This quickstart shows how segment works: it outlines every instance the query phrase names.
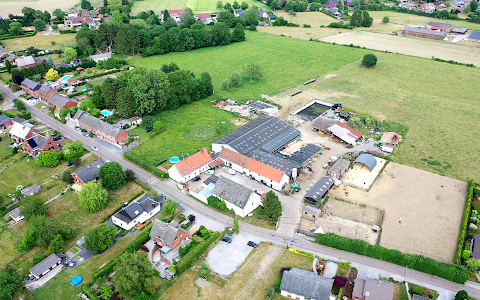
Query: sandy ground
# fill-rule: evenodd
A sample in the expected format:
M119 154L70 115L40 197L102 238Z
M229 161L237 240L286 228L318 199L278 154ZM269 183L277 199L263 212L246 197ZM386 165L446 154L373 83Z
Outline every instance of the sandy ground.
M376 177L380 172L384 166L387 160L381 158L375 157L377 161L377 165L375 167L372 171L365 165L361 163L357 163L353 164L353 168L350 168L342 177L342 181L345 185L349 185L354 186L361 189L368 190L374 182Z
M473 47L466 45L453 44L453 43L420 38L408 37L361 31L353 31L322 38L321 41L332 43L348 45L352 44L371 49L427 58L431 60L432 56L446 60L453 60L458 62L480 66L480 47Z
M467 183L395 163L389 163L380 177L368 192L350 187L342 186L330 192L332 196L345 199L355 203L368 205L385 211L381 240L380 244L385 247L411 253L424 255L441 261L452 262L454 255L463 212L466 194ZM348 191L349 196L345 196L344 191Z
M356 204L345 202L347 201L339 201L332 197L330 197L327 203L324 208L329 213L334 216L369 225L377 225L381 223L383 216L383 212L374 208L370 207L363 207Z

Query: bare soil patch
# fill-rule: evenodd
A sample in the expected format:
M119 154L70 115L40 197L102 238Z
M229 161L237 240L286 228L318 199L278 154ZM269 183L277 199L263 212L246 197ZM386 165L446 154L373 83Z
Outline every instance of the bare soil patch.
M369 192L364 191L343 185L331 191L331 195L348 200L354 203L368 205L385 211L380 245L388 248L416 254L421 254L441 261L452 262L454 255L463 212L466 194L467 183L462 181L438 175L395 163L389 163ZM349 196L344 196L347 191Z

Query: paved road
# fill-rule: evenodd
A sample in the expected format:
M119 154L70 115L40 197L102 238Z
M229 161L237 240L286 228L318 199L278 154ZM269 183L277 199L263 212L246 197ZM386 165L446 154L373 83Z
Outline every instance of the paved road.
M11 90L6 86L2 84L0 84L0 90L3 95L8 99L7 103L5 103L2 107L3 110L7 110L13 108L13 99L15 99L17 98Z
M405 281L411 279L423 282L450 290L455 292L464 289L473 297L480 298L480 285L468 283L464 285L458 284L427 274L408 269L400 266L359 255L316 244L299 236L293 237L278 234L278 232L258 227L240 221L240 230L258 237L263 240L272 242L278 244L288 245L295 248L322 256L322 254L327 254L345 261L350 261L383 270L403 276ZM177 189L168 185L154 177L147 171L121 157L99 147L99 151L95 153L107 160L119 162L124 168L133 170L139 180L159 191L189 207L201 214L228 226L233 228L233 219L211 209L189 197ZM82 141L85 147L90 148L95 144L92 139L85 137L73 129L53 119L35 107L27 106L27 108L36 119L58 131L68 138L74 140L78 139Z

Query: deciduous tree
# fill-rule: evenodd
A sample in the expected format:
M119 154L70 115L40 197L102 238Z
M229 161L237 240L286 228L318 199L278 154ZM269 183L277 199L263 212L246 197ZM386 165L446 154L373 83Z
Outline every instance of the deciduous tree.
M98 253L106 249L114 244L114 238L116 234L117 230L115 226L110 226L106 224L101 224L101 225L89 231L85 238L85 246L87 250L94 253ZM83 186L82 189L83 191Z
M46 23L41 19L35 19L33 23L34 27L35 27L36 31L41 31L45 30L46 26Z
M276 223L281 215L282 213L282 206L277 195L272 191L270 191L266 194L266 198L264 202L263 200L263 206L261 210L261 213L269 218L269 219L272 223Z
M21 290L22 278L18 273L16 269L12 267L8 267L0 270L0 299L14 299L14 295Z
M34 216L41 215L47 215L49 211L49 207L48 205L44 205L45 199L44 199L39 196L34 195L26 198L25 199L23 203L23 207L21 211L27 221L32 217Z
M246 74L246 76L250 78L250 82L253 82L253 79L256 78L262 78L263 76L263 74L261 66L253 64L248 64L248 65L244 67L244 71Z
M70 47L66 47L64 51L64 57L65 57L64 61L67 63L68 63L73 60L77 58L77 54L76 50Z
M163 207L163 209L166 213L173 214L175 213L178 206L179 206L179 202L175 201L170 198L168 198L166 203Z
M51 253L58 253L63 251L64 240L60 234L57 234L51 241L49 245L47 250Z
M59 75L58 71L52 68L50 68L46 74L45 76L46 80L50 81L54 81L58 76Z
M231 83L234 88L236 88L240 86L241 84L242 78L241 74L235 71L236 72L233 72L230 78Z
M63 240L67 241L72 239L76 236L77 232L75 227L74 227L69 223L65 222L61 222L58 231L59 233L63 239Z
M372 68L376 66L377 62L377 57L373 54L367 54L363 57L362 64L362 65L368 68Z
M151 264L147 256L139 252L132 253L126 253L121 256L114 269L116 273L112 280L115 283L119 290L127 295L132 296L145 290L152 281L154 274Z
M384 16L384 18L382 20L383 23L386 24L390 22L390 18L388 16Z
M469 298L469 297L468 293L464 290L461 290L457 292L455 296L455 300L468 300Z
M65 16L65 12L62 10L57 8L57 9L54 10L53 14L56 18L58 20L63 20Z
M126 176L123 170L121 165L117 162L108 162L100 167L99 172L98 170L98 175L101 180L102 186L109 190L115 190L121 187L126 184Z
M92 181L83 185L81 191L78 193L80 201L80 205L85 211L90 213L94 212L99 211L105 208L107 201L108 192L98 183L94 181Z
M232 41L236 42L240 42L245 40L245 37L244 28L242 24L238 23L235 28L234 28L232 37Z
M41 215L37 215L32 217L29 221L29 230L33 230L38 242L43 242L48 245L53 238L57 235L58 231L56 226L45 216Z
M41 152L38 157L37 163L41 166L50 167L55 167L59 164L61 156L59 152L51 150L46 152Z
M73 143L65 145L62 150L62 156L65 160L70 161L71 161L75 158L83 156L84 150L82 141L76 139Z
M17 36L23 34L22 25L20 22L13 22L9 24L9 31L10 35L15 36Z

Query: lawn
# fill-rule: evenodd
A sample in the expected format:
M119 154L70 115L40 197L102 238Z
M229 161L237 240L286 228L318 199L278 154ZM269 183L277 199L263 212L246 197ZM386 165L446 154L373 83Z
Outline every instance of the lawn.
M174 156L181 156L182 153L188 153L193 154L205 147L210 149L211 143L206 141L197 143L185 140L185 132L189 132L188 136L195 135L190 129L202 126L216 129L216 133L214 138L219 138L235 129L235 125L231 121L236 119L236 116L229 112L213 107L207 99L182 106L174 111L163 111L154 116L166 126L167 130L163 133L143 143L139 146L124 154L126 158L134 157L152 164L157 164ZM147 135L144 128L138 128L129 132L129 134L139 134L141 138Z
M70 284L70 278L66 273L66 271L62 271L62 272L49 281L44 287L38 289L33 292L35 299L40 300L44 299L47 300L61 299L64 300L74 300L78 299L77 294L81 291L79 286L74 286ZM89 278L90 276L86 277Z
M44 50L48 50L63 49L67 47L75 44L75 34L63 34L59 35L50 35L46 36L38 35L31 37L2 40L4 47L8 50L12 51L16 51L23 50L31 46ZM0 2L0 11L4 11L1 6L6 2ZM51 45L53 40L57 44ZM22 2L27 6L25 2Z
M396 162L462 180L473 178L480 180L478 171L470 166L480 165L480 150L471 143L480 135L480 130L474 121L480 113L480 108L477 103L478 91L468 78L479 78L480 69L447 64L419 58L383 53L375 53L378 58L378 65L373 69L365 69L358 63L348 65L335 72L336 76L318 83L315 88L320 91L332 90L360 96L363 98L343 97L334 101L353 109L369 113L380 118L399 122L409 127L410 129L395 158ZM433 74L449 74L448 84L436 84L421 79L431 77Z
M152 0L147 0L143 1L135 1L133 6L131 15L137 15L139 12L144 11L153 10L159 16L163 10L183 9L187 7L191 8L195 14L202 13L214 13L218 11L216 7L217 0L168 0L164 1ZM268 7L261 2L253 0L245 0L251 7L254 5L260 8L268 9ZM229 1L223 1L224 4ZM234 3L231 0L230 3ZM240 3L244 1L238 2Z
M21 253L16 249L15 245L19 240L11 230L12 229L5 229L4 227L0 233L0 268L1 268L8 264L16 257Z
M212 77L216 95L220 95L237 101L244 102L250 99L260 99L262 94L274 94L312 78L327 74L336 70L345 65L361 59L367 50L344 47L340 47L328 44L305 41L263 33L246 31L246 41L219 47L211 47L176 53L171 53L143 58L135 58L128 61L132 65L138 67L160 69L162 64L167 64L171 62L176 62L180 68L190 70L198 76L203 72L208 72ZM230 77L233 71L243 72L243 67L252 62L262 67L264 78L252 82L244 76L241 87L227 91L222 90L221 85L223 80Z

